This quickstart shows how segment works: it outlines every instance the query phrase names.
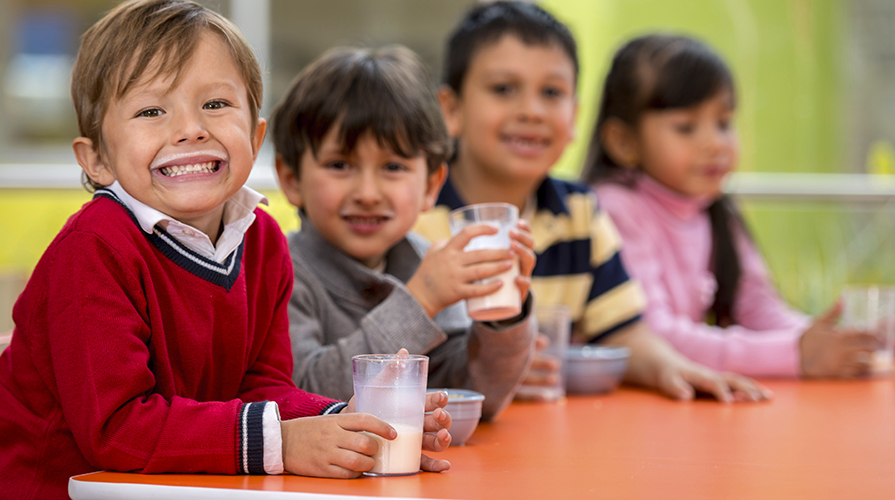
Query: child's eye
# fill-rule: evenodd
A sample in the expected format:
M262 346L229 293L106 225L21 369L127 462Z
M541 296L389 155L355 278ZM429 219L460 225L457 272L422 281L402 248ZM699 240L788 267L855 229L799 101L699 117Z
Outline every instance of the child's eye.
M343 161L333 161L326 164L325 167L328 169L339 171L343 171L348 169L348 164Z
M506 84L496 84L491 87L491 91L495 94L500 95L507 95L511 94L514 89L512 85Z
M676 131L681 134L688 135L694 132L695 126L691 123L680 123L673 125Z
M398 163L393 162L385 165L384 169L388 172L401 172L409 170L405 165Z
M719 129L725 131L729 130L731 127L731 123L729 119L722 119L724 120L719 120L718 125Z
M157 108L148 108L139 111L135 116L136 117L154 118L160 116L165 113L161 109Z
M222 100L215 100L207 103L203 105L203 109L210 110L221 109L230 105L227 102Z
M564 91L557 87L547 87L542 90L542 94L547 97L552 98L560 97L564 95Z

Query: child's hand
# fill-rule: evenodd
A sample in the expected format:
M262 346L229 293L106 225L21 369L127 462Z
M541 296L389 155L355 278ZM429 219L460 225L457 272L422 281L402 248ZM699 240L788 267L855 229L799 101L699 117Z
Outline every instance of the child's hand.
M535 351L531 365L523 381L523 385L530 386L554 386L559 382L560 376L560 359L543 351L549 346L550 338L543 334L538 334L535 345Z
M510 230L511 244L511 248L513 252L519 259L520 274L516 279L516 284L520 292L521 298L521 302L524 303L531 285L531 276L536 260L535 254L533 249L534 243L533 235L531 234L529 224L523 220L519 220L517 224L517 230Z
M424 422L424 432L422 446L423 450L438 452L447 449L451 441L451 436L448 430L451 425L451 415L444 408L448 401L448 395L442 391L427 393L426 400L426 414ZM447 460L434 459L422 454L421 459L421 469L430 472L440 472L448 470L451 465Z
M475 281L493 277L512 268L515 254L524 254L523 245L517 242L525 240L526 236L520 232L514 239L513 250L499 249L487 249L465 252L464 248L476 236L496 234L497 228L482 224L467 227L449 240L434 244L423 258L418 269L407 283L406 287L431 318L442 309L461 300L473 297L486 296L498 290L502 284L499 280L485 285ZM521 247L518 251L515 246Z
M359 477L362 472L371 470L374 466L373 455L379 450L379 444L374 438L361 432L366 431L388 439L397 438L397 432L385 422L369 414L357 413L343 413L341 414L299 418L281 422L284 467L287 472L298 475L333 478L350 478Z
M772 393L754 380L744 376L728 372L717 372L707 367L687 360L682 359L676 362L670 363L659 372L657 387L661 392L675 399L682 400L690 400L694 398L696 391L709 394L722 403L741 402L757 402L771 399Z
M872 351L881 347L880 341L873 333L860 330L837 328L836 324L842 311L841 303L837 302L832 308L822 315L802 334L799 345L802 375L806 377L855 377L869 373Z
M444 408L448 401L448 396L444 391L426 393L425 413L423 432L422 449L428 451L441 452L448 448L452 439L448 430L451 425L452 417ZM435 459L421 454L421 469L430 472L440 472L448 470L451 465L448 461ZM342 410L343 414L353 413L355 409L355 400L353 396L349 401L347 406ZM401 351L406 352L403 348Z

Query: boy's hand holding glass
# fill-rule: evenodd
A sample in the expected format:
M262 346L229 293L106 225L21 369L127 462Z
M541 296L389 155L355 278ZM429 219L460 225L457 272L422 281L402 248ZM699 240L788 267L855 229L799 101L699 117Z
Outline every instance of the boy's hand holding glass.
M340 414L293 419L281 422L284 467L287 472L297 475L338 478L357 478L374 467L374 456L379 448L378 440L362 432L372 433L387 439L397 438L397 431L384 421L369 414L355 412L355 404L353 396ZM422 450L439 452L449 448L451 438L448 430L451 425L451 415L443 409L449 400L445 392L433 392L426 395L424 430ZM441 472L450 469L450 463L445 460L434 459L423 454L420 461L421 470L429 472Z
M509 249L464 250L474 237L498 234L498 229L492 226L481 224L467 227L448 240L434 244L423 258L416 272L407 283L407 288L431 318L444 308L461 300L492 294L504 286L499 280L483 284L481 280L493 277L512 269L518 258L519 274L515 281L523 303L529 291L531 274L535 264L534 243L528 224L520 220L510 234L511 243Z

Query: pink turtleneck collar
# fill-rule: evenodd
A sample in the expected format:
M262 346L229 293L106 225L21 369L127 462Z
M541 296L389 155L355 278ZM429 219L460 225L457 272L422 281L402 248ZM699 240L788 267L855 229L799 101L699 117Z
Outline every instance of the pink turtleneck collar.
M688 196L672 190L646 174L641 173L636 177L634 189L656 201L672 215L683 221L689 221L704 211L716 199L708 196L700 197Z

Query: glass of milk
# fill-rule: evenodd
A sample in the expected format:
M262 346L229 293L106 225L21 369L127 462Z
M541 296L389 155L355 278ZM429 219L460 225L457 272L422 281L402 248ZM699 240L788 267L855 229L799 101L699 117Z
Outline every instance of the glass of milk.
M557 401L565 396L564 370L563 366L568 348L571 326L571 320L569 308L564 305L559 304L555 305L537 305L534 311L538 324L539 334L545 336L549 342L543 350L539 351L538 356L553 358L557 364L558 368L556 383L552 385L521 385L516 394L516 399L535 401ZM542 371L541 375L549 375L549 372L532 368L533 372Z
M455 235L467 227L473 225L485 224L497 228L498 234L474 237L465 248L465 251L488 249L509 249L511 241L509 234L510 230L516 227L519 216L518 210L514 205L503 203L486 203L467 206L450 212L450 225L452 234ZM493 321L511 318L519 314L521 310L521 296L515 280L519 273L518 260L511 269L495 276L482 281L482 283L488 283L498 280L504 284L495 292L486 296L467 299L466 303L469 316L476 321Z
M392 354L388 355L354 355L352 362L356 411L371 414L390 424L398 432L395 440L387 440L373 434L369 434L380 442L379 452L374 456L375 464L373 469L365 474L376 476L397 476L417 474L420 468L420 461L427 381L428 357L421 355Z
M843 307L842 324L847 327L869 331L875 333L883 343L883 347L873 353L870 371L874 374L884 374L891 373L893 369L893 357L895 357L895 287L872 285L849 285L842 292Z

